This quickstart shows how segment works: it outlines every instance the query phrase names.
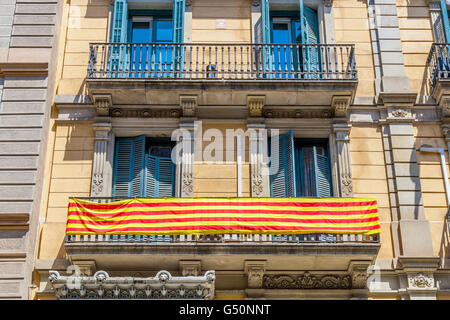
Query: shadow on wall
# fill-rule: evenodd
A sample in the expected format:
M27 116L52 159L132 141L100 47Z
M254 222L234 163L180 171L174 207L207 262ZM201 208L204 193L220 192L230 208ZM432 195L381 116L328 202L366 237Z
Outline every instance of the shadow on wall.
M92 126L89 124L68 124L67 127L68 133L66 140L64 151L63 161L93 161L93 156L94 134Z

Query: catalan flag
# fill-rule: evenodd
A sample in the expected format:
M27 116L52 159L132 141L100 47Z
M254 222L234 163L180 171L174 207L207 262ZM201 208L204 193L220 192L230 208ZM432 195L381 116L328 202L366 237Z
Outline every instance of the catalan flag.
M344 234L363 234L367 235L380 233L380 228L376 198L132 198L120 201L108 203L100 203L71 198L69 202L67 226L66 231L67 235L84 235L103 234L118 235L122 234L133 235L169 235L192 234L196 235L207 234L239 233L244 234L296 234L319 233Z

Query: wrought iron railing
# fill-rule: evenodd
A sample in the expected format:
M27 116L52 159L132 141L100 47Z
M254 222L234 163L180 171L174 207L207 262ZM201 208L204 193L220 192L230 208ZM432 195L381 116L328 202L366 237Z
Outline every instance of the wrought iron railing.
M200 235L107 235L103 234L91 235L68 235L65 239L66 243L84 243L88 244L101 243L145 243L149 244L154 243L215 243L242 243L253 244L257 243L266 244L280 244L285 243L289 244L320 243L379 243L379 235L343 234L330 234L316 233L314 234L297 234L291 235L281 234L277 235L261 234L222 234ZM90 198L79 198L83 200L87 200L99 203L108 203L130 198L117 197L113 198L103 198L94 197Z
M167 43L90 43L90 55L87 79L112 79L117 78L142 79L223 80L357 80L354 44L316 44L312 45L296 44L187 44L179 43L175 44Z
M444 79L450 79L450 54L449 49L450 44L442 44L434 43L431 48L428 58L427 62L429 70L430 80L431 86L434 87L439 80Z

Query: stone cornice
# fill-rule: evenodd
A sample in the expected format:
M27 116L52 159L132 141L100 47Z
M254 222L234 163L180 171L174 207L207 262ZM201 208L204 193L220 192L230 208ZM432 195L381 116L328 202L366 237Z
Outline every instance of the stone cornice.
M4 62L0 62L0 77L11 76L26 76L47 75L48 73L48 63L22 63Z

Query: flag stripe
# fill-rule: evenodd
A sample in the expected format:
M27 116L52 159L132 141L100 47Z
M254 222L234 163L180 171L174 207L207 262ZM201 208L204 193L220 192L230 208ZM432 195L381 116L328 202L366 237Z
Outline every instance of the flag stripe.
M380 232L380 228L376 198L329 198L325 199L299 198L274 199L270 198L194 199L160 199L154 198L138 199L134 198L106 204L92 202L70 198L66 231L67 235L82 234L147 234L158 233L166 235L187 234L211 234L232 232L268 234L290 233L315 233L319 232L336 233L373 234Z

